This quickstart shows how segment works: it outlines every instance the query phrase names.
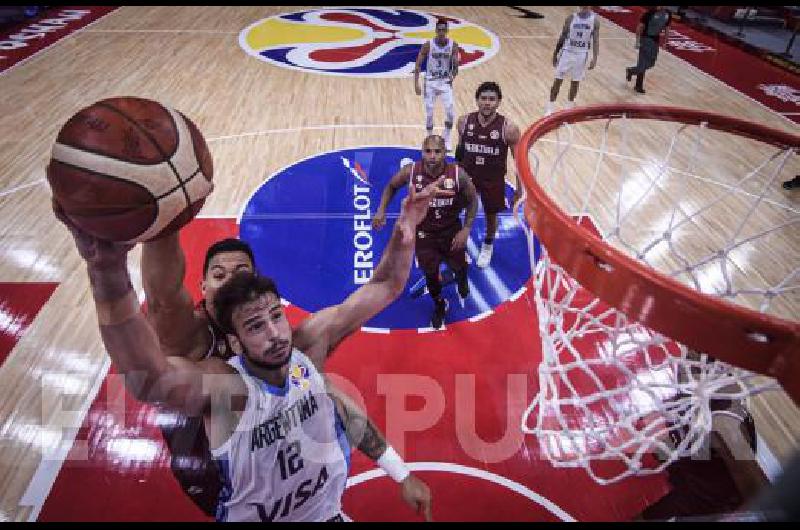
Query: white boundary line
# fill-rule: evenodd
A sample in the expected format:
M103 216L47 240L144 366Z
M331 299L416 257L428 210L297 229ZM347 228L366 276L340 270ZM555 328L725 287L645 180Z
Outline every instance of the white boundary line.
M390 334L391 332L392 331L388 328L384 328L368 327L363 326L365 327L361 327L361 331L369 333L384 334Z
M46 51L50 51L58 45L67 40L71 37L83 32L91 26L104 19L109 15L116 13L124 6L120 6L114 10L106 13L90 23L62 37L56 41L22 60L10 66L1 72L0 71L0 76L4 75L19 66L26 63ZM69 6L61 6L62 9Z
M36 521L63 466L69 453L73 447L76 436L85 421L89 410L97 397L101 386L106 380L112 362L103 348L104 359L93 386L87 394L87 397L81 405L79 410L80 424L63 430L59 445L52 455L44 454L40 463L30 481L27 488L18 505L33 508L27 519L29 523ZM140 275L133 273L131 279L137 296L141 303L144 299L144 291ZM129 265L132 259L129 255Z
M18 191L44 183L47 180L43 178L32 182L25 184L20 185L6 190L0 191L0 198Z
M563 521L576 522L575 518L553 502L525 486L503 476L489 471L457 464L444 462L413 462L406 465L414 472L423 471L448 472L477 478L503 486L541 506ZM376 468L348 478L346 485L346 489L353 487L373 479L385 476L386 472L379 468Z
M424 126L405 124L332 124L328 125L305 126L289 128L271 129L207 138L208 143L219 141L264 135L302 132L314 130L349 129L364 129L368 128L381 129L398 129L403 128L424 130ZM741 190L735 190L729 185L701 175L670 167L671 171L695 178L756 199L754 194ZM0 191L0 198L18 191L44 183L47 179L40 179L35 181L5 190ZM329 154L337 150L331 150L323 153L313 154L283 167L266 178L261 184L265 183L277 173L285 170L293 165L310 159L321 154ZM392 145L374 145L370 146L345 147L338 150L383 147L411 149L417 149L415 147ZM763 199L768 203L795 213L800 213L800 209L796 209L786 204L779 203L769 199ZM632 161L644 161L643 159L608 151L605 155ZM574 144L573 148L599 153L598 149L591 146ZM235 217L239 225L244 206L241 212L234 216L219 216L222 217ZM556 143L556 139L542 138L541 142ZM245 206L255 193L257 189L248 196ZM201 215L197 217L209 217ZM437 126L436 130L442 128Z
M98 29L94 30L91 30L87 33L94 33L98 34L105 33L184 33L207 34L236 35L240 32L236 31L210 30L200 29L196 30L190 29L172 29L168 30L148 29Z
M797 127L798 124L781 113L771 108L765 104L744 93L720 79L708 73L672 52L669 46L660 46L663 50L693 69L705 76L717 81L725 87L752 101L772 113L779 116L789 122L793 127ZM614 25L626 32L633 33L610 19L603 14L598 12L607 23Z

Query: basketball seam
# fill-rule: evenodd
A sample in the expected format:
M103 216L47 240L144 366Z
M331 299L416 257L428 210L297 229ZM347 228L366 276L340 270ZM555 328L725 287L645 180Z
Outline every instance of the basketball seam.
M173 127L176 132L176 146L174 151L169 154L166 153L150 132L145 129L136 121L124 112L109 104L104 102L99 102L95 104L118 114L127 120L147 138L162 156L179 183L177 187L181 188L186 201L187 207L191 207L191 202L188 191L186 189L180 175L177 171L171 159L176 152L180 144L181 137L178 133L179 129L173 118L171 113L166 109L170 120L172 121Z
M51 162L53 162L81 171L113 180L125 183L139 188L145 192L147 196L153 198L152 203L156 210L155 218L158 217L159 210L158 197L156 197L144 186L134 181L124 178L116 176L111 174L103 173L87 168L59 160L55 159Z
M183 187L184 184L188 184L192 180L201 172L201 168L200 166L184 181L180 184L168 190L155 198L159 200L169 195L179 188Z

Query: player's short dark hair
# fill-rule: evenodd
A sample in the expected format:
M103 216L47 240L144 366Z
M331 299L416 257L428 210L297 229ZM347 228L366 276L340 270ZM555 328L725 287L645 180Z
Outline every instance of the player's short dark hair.
M448 26L448 20L444 18L438 18L436 22L435 27L437 28L441 25Z
M436 134L433 134L426 136L423 141L423 146L429 141L436 141L442 148L446 148L446 143L444 138L440 135Z
M214 298L215 315L218 323L225 333L235 334L232 319L232 315L235 309L243 304L271 292L280 300L280 295L275 283L271 278L247 271L242 271L237 273L220 287Z
M247 254L254 269L256 266L253 252L249 244L237 238L226 238L215 243L209 247L206 253L203 269L203 277L207 274L211 259L217 254L227 252L235 252L239 251Z
M475 95L476 100L479 98L481 93L489 91L495 92L498 96L498 100L502 100L502 92L500 88L499 84L493 81L486 81L481 83L477 89Z

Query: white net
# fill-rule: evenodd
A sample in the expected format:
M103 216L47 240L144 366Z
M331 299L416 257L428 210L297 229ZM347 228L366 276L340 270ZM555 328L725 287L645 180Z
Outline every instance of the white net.
M796 147L783 150L749 139L699 126L622 118L563 125L534 143L529 153L535 179L563 211L573 214L576 223L597 232L607 243L661 272L709 295L723 297L745 307L794 320L800 311L800 214L780 184L800 173ZM543 454L557 467L583 467L600 484L615 482L630 476L659 472L675 460L698 451L711 429L713 411L755 393L779 388L774 381L718 361L643 326L584 289L542 250L539 257L532 233L522 221L528 233L543 358L538 370L539 393L522 418L522 431L537 436ZM518 218L525 199L515 206Z

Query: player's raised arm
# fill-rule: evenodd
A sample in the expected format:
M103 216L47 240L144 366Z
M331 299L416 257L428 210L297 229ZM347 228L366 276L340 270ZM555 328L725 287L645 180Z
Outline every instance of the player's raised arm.
M127 263L127 255L132 246L127 244L104 241L89 235L69 221L54 201L54 210L58 219L62 221L72 233L78 250L86 265L96 309L101 336L108 353L118 372L125 377L126 388L140 401L163 403L174 409L191 414L198 414L205 410L210 402L210 385L203 384L207 366L178 358L167 358L162 352L155 332L141 311L139 301L131 283Z
M204 339L207 333L205 324L195 316L192 298L184 285L186 267L184 254L179 242L178 231L142 245L141 270L147 308L147 317L154 328L165 354L177 356L191 356L195 350L207 348Z
M295 331L293 339L296 346L313 360L317 366L321 366L329 352L342 340L391 303L402 292L409 275L415 243L416 227L425 218L431 198L453 196L454 191L442 189L444 175L418 192L410 187L408 196L403 201L400 215L395 225L394 230L370 281L351 294L343 303L321 310L310 317Z

